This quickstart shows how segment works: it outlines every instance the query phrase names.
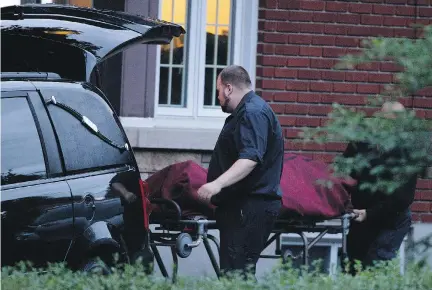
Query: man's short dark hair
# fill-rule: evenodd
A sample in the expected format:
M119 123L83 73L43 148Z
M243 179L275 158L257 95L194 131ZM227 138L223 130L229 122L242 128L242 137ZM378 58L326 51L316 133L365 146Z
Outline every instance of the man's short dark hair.
M236 65L231 65L226 67L221 71L220 76L222 84L226 85L228 83L240 88L250 88L252 84L251 81L250 77L247 71L242 66Z

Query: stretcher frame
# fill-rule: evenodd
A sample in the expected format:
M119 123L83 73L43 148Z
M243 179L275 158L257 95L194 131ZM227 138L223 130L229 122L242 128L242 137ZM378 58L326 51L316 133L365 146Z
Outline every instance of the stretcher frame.
M214 252L211 247L210 240L215 244L219 255L220 247L219 242L217 238L208 232L210 230L217 230L216 220L208 220L206 217L197 215L193 217L183 218L181 209L175 201L161 198L150 199L151 204L158 205L161 210L155 219L150 216L150 224L160 225L154 229L161 232L149 232L149 243L154 255L156 261L162 274L166 278L170 277L157 247L160 246L170 247L173 259L172 280L175 283L178 273L178 257L187 258L190 254L193 248L198 247L202 242L208 255L213 268L218 278L221 278L221 272ZM355 216L354 214L345 214L334 218L323 220L303 219L277 220L271 235L265 245L265 249L273 243L276 243L275 255L267 255L261 254L259 258L278 259L285 261L290 257L294 259L303 258L303 266L309 266L309 250L314 246L327 234L341 234L342 238L341 257L341 267L347 257L347 250L346 241L349 228L350 222ZM280 240L281 234L299 234L303 243L303 250L299 255L295 256L288 251L282 251ZM316 237L309 239L306 235L307 232L312 233L319 233ZM166 211L166 207L171 208Z

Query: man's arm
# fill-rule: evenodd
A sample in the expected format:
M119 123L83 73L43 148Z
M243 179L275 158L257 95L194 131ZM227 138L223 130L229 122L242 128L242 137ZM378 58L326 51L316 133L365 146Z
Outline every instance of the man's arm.
M379 203L367 210L367 218L373 219L375 220L384 217L390 213L403 210L407 208L414 201L416 185L418 177L423 178L427 177L427 168L424 168L421 173L412 176L408 179L406 184L399 189L394 193L384 202ZM418 142L419 146L424 146L424 145L428 147L428 152L432 155L431 133L427 132L427 133L420 134ZM416 147L414 146L413 150L416 150Z
M403 182L394 192L390 194L384 199L366 210L367 216L366 218L372 220L377 220L386 218L386 216L402 211L406 209L411 205L414 200L417 181L418 175L417 173L413 173L409 174L405 174L403 177L396 177L389 174L388 177L395 181L395 178L402 179L404 180L399 180ZM407 151L402 150L395 155L389 155L388 158L402 158L401 156L407 155Z
M240 181L250 174L257 164L255 161L247 159L239 159L224 173L218 178L214 182L218 184L220 188L224 188L232 185Z
M373 220L377 221L385 218L389 215L404 210L410 206L414 200L415 191L416 183L417 178L413 177L405 185L392 194L384 201L382 201L367 209L366 210L366 220Z

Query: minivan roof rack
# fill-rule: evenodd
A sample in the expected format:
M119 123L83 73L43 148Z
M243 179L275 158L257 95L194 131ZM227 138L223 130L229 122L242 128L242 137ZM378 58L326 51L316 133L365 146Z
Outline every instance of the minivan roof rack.
M1 72L1 79L22 80L56 80L63 79L57 73L49 72Z

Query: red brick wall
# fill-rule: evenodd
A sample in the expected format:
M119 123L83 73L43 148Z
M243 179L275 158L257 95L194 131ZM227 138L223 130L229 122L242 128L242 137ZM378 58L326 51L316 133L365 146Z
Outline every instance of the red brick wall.
M417 8L414 0L371 0L357 1L261 0L259 12L259 27L257 61L257 91L269 102L280 117L280 121L283 126L286 139L286 150L297 152L330 162L334 156L345 149L346 144L335 143L323 145L296 143L298 130L305 126L311 127L322 125L331 109L332 102L336 102L360 109L365 105L366 97L371 94L379 93L384 85L392 82L395 68L391 63L375 63L369 66L363 65L351 71L337 71L331 70L340 55L358 52L361 47L361 39L372 36L401 37L415 37L415 30L408 25L416 21L425 24L432 23L432 1L417 0ZM412 206L415 221L432 222L432 180L419 180L416 201ZM427 91L420 96L405 99L405 105L415 108L419 116L432 119L432 93Z

